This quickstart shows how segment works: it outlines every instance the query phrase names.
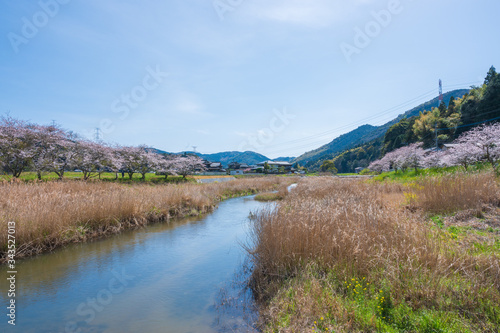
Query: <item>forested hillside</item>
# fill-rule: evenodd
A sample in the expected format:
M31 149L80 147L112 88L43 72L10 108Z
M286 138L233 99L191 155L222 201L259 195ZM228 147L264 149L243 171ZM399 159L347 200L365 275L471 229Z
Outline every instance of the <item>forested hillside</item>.
M433 106L437 106L439 102L439 96L433 99L405 112L394 119L383 125L379 126L364 125L335 139L331 142L315 150L305 153L292 161L310 169L318 169L324 160L332 159L340 154L344 154L343 158L347 156L353 155L349 150L368 143L368 146L377 146L389 128L403 119L407 119L418 115L426 110L430 110ZM363 150L357 150L353 154L357 157L352 161L359 161L361 165L354 162L347 163L343 163L342 170L352 170L358 166L366 166L368 160L376 159L380 153L379 149L366 148ZM453 98L461 97L470 91L466 89L461 89L448 92L443 95L444 102L448 105L449 101ZM353 171L344 171L348 173ZM348 160L353 160L349 157Z
M469 91L454 91L446 94L444 103L437 107L432 107L434 99L408 112L398 120L390 125L383 135L375 139L334 155L330 159L340 173L353 172L356 167L367 167L369 163L381 157L386 153L411 143L422 142L425 149L438 144L449 143L456 139L460 134L480 124L495 122L500 119L500 76L493 67L491 67L482 86L473 88ZM324 161L318 161L308 166L314 168L320 168ZM325 163L323 168L331 164Z

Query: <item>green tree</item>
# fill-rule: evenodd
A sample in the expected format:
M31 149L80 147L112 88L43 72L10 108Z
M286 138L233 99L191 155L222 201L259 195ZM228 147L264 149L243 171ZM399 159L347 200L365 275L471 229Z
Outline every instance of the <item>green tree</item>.
M321 166L321 171L325 172L329 172L333 174L337 174L338 171L336 167L335 168L335 163L331 160L325 160Z
M446 111L444 116L447 117L448 117L455 113L456 111L455 99L454 96L451 96L448 106L447 111Z
M384 154L404 146L411 143L415 143L418 139L415 134L413 128L415 122L418 117L414 117L401 119L399 122L391 126L387 131L384 137L383 144L382 153ZM376 155L375 159L379 157Z
M270 167L267 161L266 163L265 161L264 166L264 173L267 173L265 174L269 173Z
M439 112L439 116L444 117L446 116L447 112L447 107L445 103L443 101L439 106L438 108Z
M489 84L495 79L498 75L494 66L491 66L491 67L488 72L484 82L484 84L488 85Z

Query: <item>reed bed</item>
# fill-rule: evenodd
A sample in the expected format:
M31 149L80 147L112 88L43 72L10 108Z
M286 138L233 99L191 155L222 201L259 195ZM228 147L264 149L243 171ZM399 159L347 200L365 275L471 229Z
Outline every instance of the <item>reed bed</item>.
M444 206L457 208L467 207L446 182L457 181L457 186L472 193L477 193L479 201L496 202L488 196L498 194L496 185L490 186L491 176L471 176L471 179L429 179L420 184L411 210L404 194L416 189L399 184L368 184L363 182L325 178L308 179L300 182L298 187L274 208L269 208L257 214L252 235L254 245L249 250L254 264L250 285L262 307L263 331L288 332L452 332L457 331L496 332L500 326L500 274L499 255L490 253L475 255L452 240L445 233L430 226L426 218L432 200L450 201Z
M460 173L422 178L415 183L410 185L412 196L408 196L410 203L423 210L430 213L452 213L461 210L472 210L481 211L485 205L499 206L500 202L500 190L498 184L498 180L492 172L483 172L475 174Z
M106 235L117 233L125 229L140 227L152 222L166 221L172 218L208 213L214 209L219 201L225 198L271 190L286 186L291 180L280 177L268 177L255 179L241 179L223 183L166 185L122 185L114 183L73 181L38 183L0 183L0 261L5 261L7 246L7 221L16 221L17 258L30 256L54 249L68 243L85 241Z

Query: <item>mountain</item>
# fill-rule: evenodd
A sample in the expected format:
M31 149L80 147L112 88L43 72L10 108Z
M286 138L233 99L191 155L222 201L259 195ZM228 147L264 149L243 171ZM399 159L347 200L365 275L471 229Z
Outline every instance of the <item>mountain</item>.
M378 128L370 125L364 125L352 131L342 135L335 139L329 143L319 148L312 151L307 152L302 155L298 157L293 161L294 163L298 162L302 165L305 164L309 164L318 160L327 159L331 155L340 152L349 148L361 142L367 136L374 132Z
M234 151L229 152L223 152L211 154L205 154L195 153L200 157L207 160L217 162L221 162L225 166L232 162L245 163L243 164L254 165L261 162L269 160L269 158L261 154L249 151L242 152Z
M405 112L389 122L381 126L363 125L352 131L342 135L336 138L331 142L316 149L305 153L292 161L294 163L298 162L302 165L309 166L317 166L320 161L332 158L342 152L370 141L382 138L390 127L398 122L402 119L417 116L422 112L429 110L433 107L437 107L439 103L439 96L433 99ZM461 89L448 92L442 96L447 106L451 97L460 98L470 90L468 89Z
M175 154L194 154L200 157L209 161L216 162L221 162L226 168L229 163L234 162L242 163L243 164L254 165L258 163L271 160L277 162L289 162L293 161L296 157L280 157L275 159L271 159L261 154L254 152L250 151L240 152L237 151L223 152L211 154L202 154L197 152L189 151L185 151ZM150 150L159 154L173 154L168 152L154 148L151 148Z
M186 151L178 153L171 153L161 150L154 148L150 150L159 154L194 154L202 158L212 162L221 162L226 168L229 163L234 162L251 165L270 160L269 158L261 154L249 151L243 152L234 151L228 152L223 152L211 154L203 154L196 152L190 151ZM286 159L293 159L293 157L289 157L291 158Z
M289 162L293 161L296 157L279 157L271 160L274 162Z

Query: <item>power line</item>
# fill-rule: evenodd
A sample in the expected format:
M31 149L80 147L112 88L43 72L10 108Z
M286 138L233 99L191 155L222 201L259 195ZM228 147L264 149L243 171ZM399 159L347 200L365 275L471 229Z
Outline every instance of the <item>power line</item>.
M497 117L479 122L461 125L456 127L446 128L435 128L436 131L445 130L455 130L459 128L469 127L472 126L495 120L500 119L500 117ZM496 106L492 109L487 109L487 112L483 112L478 114L475 114L475 116L482 116L500 111L500 108L499 110ZM310 143L303 145L299 146L295 146L285 150L286 151L304 148L308 147L314 144L315 143ZM429 134L422 138L422 140L427 138L429 136L438 132L434 132ZM271 154L279 152L279 151L275 151L268 152L266 153ZM330 141L323 144L324 145L332 141L330 139ZM317 149L320 148L319 146Z
M358 126L361 124L365 124L369 121L391 113L396 110L414 102L419 99L426 97L430 95L435 94L436 89L432 89L418 96L396 106L390 108L386 110L372 115L368 117L364 118L352 123L345 125L320 133L302 138L279 143L267 146L267 148L277 147L284 146L293 145L296 143L303 143L304 141L311 140L326 136L345 129L351 128L354 126ZM315 141L305 145L307 146L302 145L299 147L293 147L282 149L281 150L289 151L293 149L297 149L315 145L319 142L325 141L327 139L323 139L320 141ZM461 84L456 84L448 87L465 85L478 82L479 81L470 82ZM266 152L269 153L274 153L278 152L277 149L276 151Z
M334 128L324 132L302 138L280 143L266 146L269 147L273 147L291 144L298 142L302 142L306 140L314 139L328 135L339 131L345 129L362 124L365 124L367 121L372 120L392 112L396 109L403 107L413 102L418 99L422 98L431 94L434 94L435 89L427 92L426 93L412 99L396 106L379 113L371 115L371 116L358 120L355 122L340 126L341 127Z

